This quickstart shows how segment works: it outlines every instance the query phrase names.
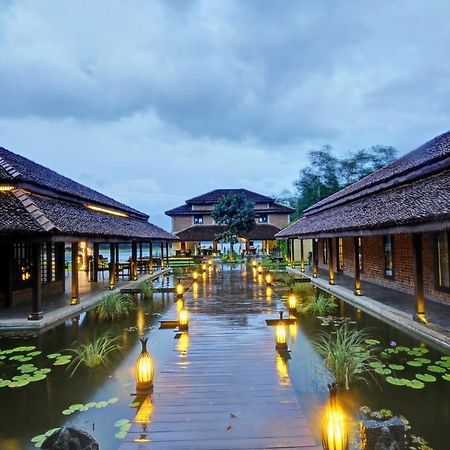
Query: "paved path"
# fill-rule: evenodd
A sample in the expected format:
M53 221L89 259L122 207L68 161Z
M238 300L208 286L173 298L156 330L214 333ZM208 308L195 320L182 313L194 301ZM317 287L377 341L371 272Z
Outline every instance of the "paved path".
M239 270L221 272L214 276L213 282L199 283L198 293L191 291L185 296L191 315L191 322L188 335L184 334L177 343L173 357L168 361L155 382L153 397L153 413L146 432L150 442L134 442L140 437L141 425L134 423L120 450L175 449L209 450L226 449L318 449L290 382L284 361L277 354L274 348L273 330L266 326L265 319L276 314L279 304L276 299L266 297L266 288L253 283L251 272L246 278Z

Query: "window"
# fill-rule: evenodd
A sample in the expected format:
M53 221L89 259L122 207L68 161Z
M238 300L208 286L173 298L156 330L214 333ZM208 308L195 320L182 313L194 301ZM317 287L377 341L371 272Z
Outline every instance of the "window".
M32 258L32 248L30 243L24 243L14 243L14 259L15 263L14 276L14 281L17 283L24 283L28 282L31 278Z
M193 221L194 224L203 224L203 216L201 215L195 215Z
M360 272L363 272L364 267L363 264L363 243L362 238L358 238L359 246L359 255L358 253L359 268Z
M326 239L322 239L322 252L323 264L327 264L328 263L327 246L327 241Z
M337 270L341 272L343 272L344 266L343 245L343 240L342 238L338 238L337 241L337 250L338 248L337 255Z
M437 255L437 288L446 290L450 289L450 272L449 249L449 231L445 231L437 234L436 245Z
M55 247L54 243L47 243L43 245L41 255L41 280L43 283L55 281L56 277L56 266L55 262L56 258Z
M394 274L393 269L393 240L391 235L386 235L388 236L384 236L383 240L384 254L384 273L385 277L392 278L393 278Z
M262 214L258 216L258 222L261 223L268 223L268 215L266 214Z

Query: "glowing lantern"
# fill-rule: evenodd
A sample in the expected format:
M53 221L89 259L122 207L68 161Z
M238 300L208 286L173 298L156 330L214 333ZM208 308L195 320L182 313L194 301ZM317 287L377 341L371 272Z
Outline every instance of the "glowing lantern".
M198 273L195 269L195 271L193 271L192 276L194 282L198 280Z
M345 416L342 410L339 406L336 397L336 382L328 385L330 393L329 402L325 409L322 421L322 445L324 450L348 450L348 432L345 420Z
M180 280L178 280L178 282L176 286L176 293L179 298L183 296L184 292L184 288Z
M142 350L137 360L135 369L136 387L137 394L146 394L150 392L153 388L154 365L151 357L146 348L146 345L148 341L148 338L141 338Z
M295 313L297 309L297 299L293 291L291 290L289 295L288 298L288 308L290 313Z
M286 326L281 322L276 325L276 349L279 350L287 350L287 339Z
M272 284L272 275L269 273L268 273L265 278L265 281L267 286L271 286Z
M178 326L180 331L187 331L188 329L189 319L189 315L188 311L184 308L179 311L178 322Z
M207 266L204 262L202 265L202 268L203 272L206 272L207 268Z

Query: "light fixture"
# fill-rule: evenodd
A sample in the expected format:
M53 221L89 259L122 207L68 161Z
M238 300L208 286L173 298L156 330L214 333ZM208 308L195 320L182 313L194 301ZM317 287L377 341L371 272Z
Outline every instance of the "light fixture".
M184 292L184 288L182 284L180 279L178 279L178 281L176 285L176 294L178 299L182 297L183 297Z
M275 328L276 348L276 350L281 351L287 351L287 333L286 326L283 321L283 311L280 311L280 319Z
M0 185L0 192L9 192L15 189L16 189L16 187L11 185Z
M254 260L253 259L252 266L256 268L257 266L257 262L258 261Z
M189 315L188 310L183 307L179 312L178 317L178 327L180 331L186 331L188 330L189 320Z
M345 416L337 401L336 395L337 393L337 386L335 382L328 385L330 395L329 400L324 412L322 420L322 446L324 450L348 450L349 445L348 442L348 432L345 419Z
M268 287L272 286L272 276L269 271L266 276L265 279L266 284Z
M102 207L95 206L93 205L85 204L85 207L94 211L103 213L111 215L125 218L129 217L128 214L123 213L118 211Z
M137 360L135 368L136 388L137 395L147 394L152 391L153 387L154 367L152 359L146 348L146 345L148 341L148 338L140 338L142 349L140 354Z
M195 269L192 273L192 277L194 282L198 280L198 273Z
M202 268L203 272L206 272L207 268L207 266L204 262L202 265Z
M288 309L290 313L296 313L297 311L297 299L292 289L291 289L289 294L288 297Z
M259 263L257 270L258 270L258 274L262 274L263 272L263 268L261 264Z

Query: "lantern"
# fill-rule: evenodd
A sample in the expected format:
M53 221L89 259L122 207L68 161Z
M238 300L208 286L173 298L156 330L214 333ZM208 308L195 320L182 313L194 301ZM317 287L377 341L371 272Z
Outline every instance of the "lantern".
M281 322L276 325L276 331L275 329L276 337L276 349L279 350L287 350L287 339L286 326Z
M293 291L291 290L288 297L288 308L290 313L295 313L297 310L297 299Z
M207 268L207 266L204 262L202 265L202 268L203 272L206 272Z
M182 297L184 293L184 288L179 278L176 287L176 293L178 298Z
M152 391L153 387L154 368L152 359L146 348L146 345L148 341L148 338L141 338L142 350L137 360L135 369L136 387L137 394L146 394Z
M188 309L183 308L179 311L178 322L178 326L180 331L186 331L188 330L189 318L189 314L187 310Z
M325 409L322 421L322 445L324 450L348 450L348 432L345 420L345 416L342 410L339 406L336 397L337 387L336 382L328 385L330 396L328 404Z
M267 286L271 286L272 284L272 275L269 273L268 273L265 278L265 281Z
M194 282L198 280L198 273L195 269L192 274L192 277Z

